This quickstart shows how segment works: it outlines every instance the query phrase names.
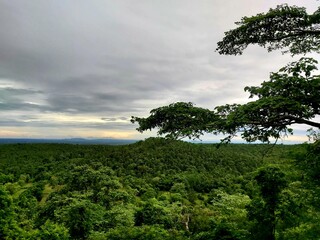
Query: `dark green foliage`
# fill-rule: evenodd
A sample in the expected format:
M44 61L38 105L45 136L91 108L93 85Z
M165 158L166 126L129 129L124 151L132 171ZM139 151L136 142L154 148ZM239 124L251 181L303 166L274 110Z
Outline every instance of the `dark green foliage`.
M11 174L7 175L0 172L0 184L4 184L8 182L12 182L14 179L14 178L13 174Z
M39 232L38 231L35 235L35 239L55 240L66 240L70 239L70 236L68 232L68 229L62 225L56 223L50 222L52 221L48 221L43 225L41 226Z
M8 224L12 224L13 217L14 213L12 205L12 199L7 191L2 187L0 189L0 234L1 238L4 238L6 230L7 231Z
M259 171L258 175L255 178L260 188L262 198L273 208L275 207L279 200L279 195L282 190L286 187L287 183L286 178L285 180L285 175L279 168L275 167L269 167Z
M254 224L252 229L252 233L253 239L270 240L275 240L276 223L277 221L276 210L279 209L280 203L280 194L283 189L287 186L287 182L285 178L285 174L277 167L266 167L268 168L261 169L255 178L260 189L261 198L253 199L252 203L248 207L248 216L249 220L254 220Z
M312 179L319 184L320 182L320 140L318 140L314 143L306 146L307 147L306 152L297 156L297 162Z
M237 22L238 27L229 31L225 32L225 36L222 41L218 42L218 46L217 51L221 54L237 55L242 53L247 46L252 44L256 44L263 47L267 47L268 51L279 49L285 49L293 55L297 54L306 53L313 51L319 52L320 38L320 32L318 26L320 22L320 13L319 9L312 14L308 14L304 7L291 6L285 5L280 5L273 9L271 9L266 13L261 13L251 17L243 17L240 22Z
M222 240L243 240L248 239L247 236L244 236L240 233L238 233L232 229L226 223L222 223L218 225L214 227L213 227L211 231L203 232L202 232L198 234L194 237L194 240L205 240L209 239Z
M146 226L127 228L121 227L123 228L116 228L109 231L108 233L104 234L97 234L90 239L95 240L104 239L115 240L126 240L130 239L135 240L172 240L176 239L178 240L180 238L175 238L170 236L169 232L165 230L159 226L155 225L151 226Z
M306 145L292 146L276 145L271 149L266 145L253 145L240 144L222 145L218 150L215 144L195 144L172 140L151 138L128 146L100 146L40 144L20 145L0 145L0 151L3 157L0 163L3 172L10 176L11 181L4 184L4 199L8 199L5 218L5 226L10 226L4 234L14 239L104 239L239 239L249 239L250 229L258 229L257 221L269 224L267 216L271 212L267 205L273 202L267 198L273 196L277 197L275 216L277 220L276 235L288 240L293 236L301 240L305 236L315 235L319 230L317 226L317 218L319 211L315 204L312 185L303 183L310 178L303 178L299 168L292 164L292 160L298 152L302 154L306 152ZM280 184L281 172L286 173L288 183L293 182L286 187ZM35 168L44 169L44 178L38 178L39 174L32 173ZM265 168L266 164L280 162L285 164L276 164L280 171L275 168ZM149 170L142 173L138 166L143 166ZM269 192L264 196L259 188L264 192ZM273 188L276 183L280 188Z
M65 225L68 227L70 235L73 239L87 239L89 235L90 231L94 230L94 226L98 224L102 221L103 217L103 212L101 207L92 203L88 201L79 201L75 200L72 204L69 205L66 211L65 220Z
M191 138L197 138L205 132L210 132L212 128L208 126L208 122L214 121L216 118L218 121L218 116L216 116L214 112L209 111L208 109L204 109L196 107L195 108L192 103L177 102L177 103L155 109L150 112L150 117L144 118L132 117L132 122L138 122L140 127L136 129L141 132L155 128L159 128L159 135L165 135L170 138L177 139L187 136Z
M172 220L169 212L165 207L161 205L161 202L159 202L155 199L149 199L139 211L137 211L135 218L135 222L137 226L146 225L154 225L156 224L164 226L166 228L171 228L172 224Z
M0 186L0 239L11 239L17 237L22 231L18 226L15 220L15 216L14 207L13 203L12 198L9 193L5 190L3 186Z
M33 185L33 186L26 191L27 193L32 195L33 196L39 201L42 199L42 195L45 185L45 183L41 181L42 182L38 182L34 184Z

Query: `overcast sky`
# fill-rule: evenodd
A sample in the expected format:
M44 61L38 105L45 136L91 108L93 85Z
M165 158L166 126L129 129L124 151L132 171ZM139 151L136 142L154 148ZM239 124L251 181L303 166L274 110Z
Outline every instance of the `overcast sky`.
M0 0L0 137L55 138L86 137L103 137L141 139L148 137L151 133L141 134L135 131L136 126L130 123L131 116L147 116L151 109L179 101L193 102L198 106L212 109L216 106L228 103L244 103L248 101L248 94L243 91L244 86L258 85L269 77L270 72L274 72L294 59L279 52L268 53L264 48L249 47L242 56L222 56L215 52L217 42L223 38L224 32L235 27L234 22L238 21L244 16L251 16L285 2L291 5L301 6L301 1L310 13L314 12L319 4L316 0L297 1L253 0L101 0ZM297 127L295 141L305 134L304 127Z

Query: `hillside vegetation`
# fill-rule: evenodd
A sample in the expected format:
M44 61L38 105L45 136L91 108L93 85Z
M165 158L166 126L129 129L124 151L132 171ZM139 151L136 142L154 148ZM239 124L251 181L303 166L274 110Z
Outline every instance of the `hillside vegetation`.
M259 144L237 144L223 145L219 148L214 144L196 144L158 138L152 138L129 145L119 146L95 145L41 144L14 144L0 145L0 225L0 239L153 239L195 239L199 240L216 239L268 239L263 235L265 227L274 229L277 239L315 239L320 236L318 194L318 183L311 171L307 170L305 163L311 155L306 155L309 145L278 145L274 146Z

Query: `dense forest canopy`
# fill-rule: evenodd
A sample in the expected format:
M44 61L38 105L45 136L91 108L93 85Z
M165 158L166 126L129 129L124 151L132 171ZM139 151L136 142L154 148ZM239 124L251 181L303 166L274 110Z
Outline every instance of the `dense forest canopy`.
M270 240L274 231L280 239L314 239L320 232L318 221L320 213L314 193L316 189L309 178L296 163L304 163L307 145L277 145L265 155L270 146L252 144L224 145L218 149L212 144L195 144L159 138L153 138L130 145L118 146L53 144L16 144L0 145L0 239L88 239L92 240L107 239L125 240L129 239L140 240L150 239L181 240L231 239L242 240ZM314 154L309 157L314 160ZM300 156L301 160L295 161Z

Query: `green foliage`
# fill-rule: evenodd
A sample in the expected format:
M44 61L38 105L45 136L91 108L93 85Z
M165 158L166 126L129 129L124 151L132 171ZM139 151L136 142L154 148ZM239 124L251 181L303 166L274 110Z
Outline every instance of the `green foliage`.
M245 125L242 125L245 129L242 135L246 140L251 141L259 140L263 141L267 141L270 136L275 138L279 137L281 132L285 135L291 133L290 125L295 124L307 124L316 127L320 127L320 123L309 120L320 114L320 104L318 96L320 89L320 79L319 75L311 75L312 71L316 70L317 61L309 58L301 58L299 61L289 64L285 67L280 69L278 73L272 73L270 76L270 81L263 82L260 87L247 87L244 89L250 93L250 98L257 96L258 100L242 105L228 116L228 120L232 122L239 121L235 119L240 117Z
M300 220L307 216L303 214L307 209L308 202L307 198L308 192L298 189L290 188L283 190L280 196L279 203L277 207L276 215L277 219L277 228L284 232L289 229L295 228L299 226Z
M286 180L292 183L277 195L275 236L281 239L289 239L293 236L299 239L312 239L319 231L317 220L320 214L316 197L313 192L318 190L311 183L311 178L302 178L301 170L292 164L296 153L305 154L307 145L276 145L270 151L269 146L260 144L238 144L222 145L218 150L215 144L195 144L158 138L152 138L127 146L43 145L0 145L2 160L0 164L5 175L12 175L12 181L4 184L4 195L9 204L1 209L8 211L5 220L5 236L9 239L157 239L242 239L249 239L250 230L255 228L259 210L263 221L267 222L267 201L263 198L254 176L260 176L265 190L274 193L274 189L268 189L268 184L281 184L270 181L279 175L266 167L271 163L278 166L282 172L286 173ZM55 177L55 183L50 186L51 178L34 178L33 169L42 165L46 166L44 176L50 175ZM150 170L141 174L139 166L144 166ZM268 155L261 154L269 149ZM264 175L262 170L269 169ZM22 179L25 184L18 184ZM260 201L261 205L253 203ZM11 189L10 193L5 188Z
M30 191L26 190L26 191L22 192L15 201L17 207L16 209L17 217L17 221L21 227L30 231L33 227L33 221L35 220L37 213L37 207L38 202L36 198L35 197L31 195Z
M243 223L246 219L247 212L246 210L246 206L251 202L250 198L246 195L240 193L234 194L226 194L228 193L221 191L223 190L216 190L211 194L215 196L211 198L212 209L215 211L215 221L220 222L226 222L224 221L232 222L238 224L239 224ZM229 216L226 218L224 217Z
M15 216L14 207L13 203L12 198L8 192L7 192L3 186L0 186L0 239L16 239L22 231L18 226L15 220Z
M213 129L207 123L219 119L214 113L207 109L197 108L199 107L194 107L192 103L177 102L173 104L155 109L150 112L150 116L147 118L132 117L131 121L132 123L137 122L139 123L138 131L141 132L155 128L159 128L159 134L161 135L165 134L169 138L177 139L182 138L187 136L190 138L198 138L205 132L209 132Z
M319 95L320 91L320 75L312 75L312 71L316 70L317 61L310 58L302 58L298 62L292 63L283 68L277 73L272 73L270 77L271 81L262 83L261 87L246 87L245 90L250 92L251 97L258 97L258 100L242 105L221 106L222 111L230 122L231 130L227 140L229 140L235 132L239 132L239 126L245 129L241 136L248 141L268 141L270 137L277 138L293 133L289 126L295 123L308 125L320 129L320 123L316 121L320 111ZM236 55L241 54L246 47L251 44L267 47L268 51L279 49L285 49L293 55L315 51L319 53L320 33L318 26L320 22L320 8L312 14L308 14L305 8L285 5L280 5L266 13L262 13L251 17L243 17L241 21L237 23L238 27L225 33L225 37L218 44L217 50L221 54L227 54ZM305 218L299 209L305 207L293 191L288 190L281 196L280 192L285 185L284 178L278 170L269 171L260 173L256 179L261 189L261 199L255 199L249 208L249 217L261 222L261 229L255 232L262 234L256 238L263 239L275 239L275 235L280 239L315 239L319 230L314 228L313 219L318 217L308 215L310 224L297 224L297 218ZM319 192L319 155L319 134L316 130L310 129L309 138L315 142L307 146L306 151L298 153L297 162L308 178L304 194L310 190L311 200L305 201L311 206L318 206ZM280 233L276 234L275 227L276 216L282 226ZM272 180L275 187L272 188Z
M268 51L284 48L293 55L314 51L319 52L320 38L320 32L317 25L320 23L320 11L319 9L312 14L308 14L305 8L283 4L273 9L272 8L266 13L261 13L251 17L243 17L240 22L237 22L238 27L226 32L222 41L218 42L218 46L217 51L221 54L237 55L242 53L245 48L251 44L256 44L263 47L267 47Z
M41 226L39 231L36 234L35 240L36 239L57 240L66 240L70 239L69 232L68 234L68 229L62 225L55 223L54 223L50 221L46 221L44 225Z
M305 153L304 154L300 154L297 158L297 162L312 180L316 182L318 185L320 182L320 140L318 140L312 144L307 145L307 148Z
M141 209L137 211L135 218L135 223L137 226L146 225L153 225L157 224L162 225L166 228L170 228L172 225L172 219L170 215L169 209L168 209L155 199L150 199L149 201L145 203Z
M26 191L29 193L37 199L37 201L40 201L42 198L43 191L45 187L45 183L41 181L36 183L35 183Z
M146 226L127 228L123 227L117 228L115 228L106 233L95 233L88 239L97 240L103 239L116 240L125 240L129 239L136 240L174 240L174 238L171 238L169 233L165 230L159 226L154 225L156 226Z
M0 172L0 184L4 184L10 182L12 182L14 178L13 174L11 174L7 175Z
M233 230L230 227L227 223L222 223L218 225L210 231L204 232L198 233L200 234L195 235L193 239L198 240L216 239L219 240L243 240L248 239L247 236L248 235L243 235L243 234Z
M94 230L94 226L98 224L102 221L103 217L103 213L102 208L98 205L93 204L88 201L75 201L68 206L65 217L65 223L69 230L70 236L74 239L86 239L89 235L90 231Z
M255 198L252 202L248 207L248 217L250 220L254 220L254 224L252 228L252 236L254 236L254 239L260 239L271 240L275 239L276 223L277 221L276 210L279 209L280 203L280 194L283 189L287 186L287 182L285 178L285 174L277 167L266 167L268 168L261 169L255 178L260 188L261 194L261 198Z
M135 223L135 216L136 206L132 205L116 205L110 209L106 214L104 217L106 219L108 228L127 227L133 227Z
M285 180L285 175L279 168L271 166L260 170L258 174L255 178L260 188L262 197L266 202L268 204L273 207L275 207L278 202L279 198L279 195L284 188L286 187L287 183L286 178Z
M98 170L95 169L85 164L80 166L75 166L71 169L71 173L67 175L67 179L66 180L68 184L67 186L69 190L78 191L86 191L90 189L95 190L100 189L110 178L109 176L115 175L111 169L101 166L100 166Z

